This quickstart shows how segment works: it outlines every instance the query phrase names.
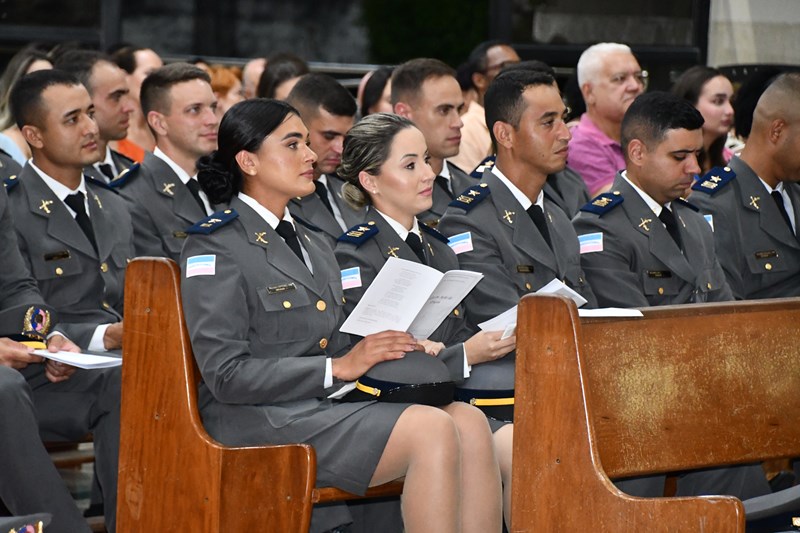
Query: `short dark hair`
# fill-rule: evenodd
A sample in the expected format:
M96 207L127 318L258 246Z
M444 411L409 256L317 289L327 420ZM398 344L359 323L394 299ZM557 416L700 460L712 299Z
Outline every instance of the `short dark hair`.
M473 48L468 57L467 62L473 72L485 73L488 66L487 63L488 59L487 55L489 50L497 46L507 46L513 48L509 42L502 40L489 40L480 43Z
M82 49L73 49L65 52L56 58L54 65L55 68L72 74L86 87L91 95L93 89L90 82L93 69L100 62L106 62L115 65L112 59L107 55L99 51Z
M265 138L283 123L290 114L298 115L297 110L285 102L269 99L257 98L240 102L231 107L224 115L220 124L218 136L218 149L208 156L201 157L197 163L199 183L212 204L227 204L241 189L243 177L234 156L243 150L257 152Z
M51 69L32 72L20 78L12 89L10 97L10 107L19 129L26 125L42 126L42 93L51 86L78 86L82 85L78 78L71 74L57 69Z
M456 71L451 67L438 59L428 58L418 58L410 60L396 68L391 77L391 101L393 106L399 101L414 102L419 95L425 80L447 76L456 77Z
M512 70L519 70L540 71L548 74L555 78L556 74L554 69L551 66L544 62L539 60L527 60L505 65L500 72L504 72Z
M752 128L754 111L761 96L767 88L781 73L781 69L775 67L767 66L754 71L746 78L737 91L735 99L733 103L734 111L734 126L737 135L745 139L750 135Z
M132 75L136 68L135 51L144 50L144 48L138 47L128 44L122 43L121 45L109 51L110 56L113 62L127 73Z
M336 116L352 117L356 114L357 106L355 101L349 91L345 88L335 79L328 75L320 73L311 73L303 75L289 94L286 101L300 112L301 117L308 120L316 116L321 108Z
M526 69L510 69L500 73L490 85L484 97L485 117L487 126L493 143L497 144L492 127L498 121L507 123L518 129L520 120L525 108L523 94L527 88L534 86L555 86L555 78L545 71Z
M154 71L145 78L142 84L140 96L142 110L145 116L151 111L156 111L164 114L168 113L171 102L169 95L170 89L177 84L198 79L210 83L210 77L207 72L191 64L179 62L164 66Z
M677 129L696 130L701 128L704 122L702 115L689 101L671 93L660 91L653 91L639 95L629 107L624 116L621 127L621 142L623 153L627 154L628 144L634 139L638 139L650 148L660 143L664 138L669 130Z
M267 64L263 71L259 80L255 96L267 98L274 98L277 87L289 79L305 75L310 72L308 65L302 58L293 54L284 52L280 52L272 55L267 58Z

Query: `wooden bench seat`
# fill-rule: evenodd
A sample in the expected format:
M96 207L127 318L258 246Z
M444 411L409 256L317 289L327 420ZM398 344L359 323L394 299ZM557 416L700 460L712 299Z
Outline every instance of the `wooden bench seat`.
M562 531L744 532L745 514L740 500L726 496L640 499L618 491L608 478L671 472L800 456L800 299L724 303L642 309L644 318L580 318L572 301L552 296L525 296L519 305L512 518L514 532Z
M194 360L182 310L180 291L180 270L173 260L157 258L138 258L128 265L125 293L124 363L122 373L122 403L117 525L119 533L159 531L166 527L195 532L247 531L308 532L312 504L358 498L336 488L315 488L316 458L313 448L308 445L245 447L226 447L210 438L203 427L197 405L197 385L201 377ZM371 489L366 497L396 495L402 492L402 482L395 482Z

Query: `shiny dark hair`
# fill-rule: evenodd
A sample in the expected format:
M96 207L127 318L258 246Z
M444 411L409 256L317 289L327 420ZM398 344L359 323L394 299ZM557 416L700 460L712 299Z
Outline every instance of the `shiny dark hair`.
M702 127L704 120L701 114L690 102L671 93L659 91L652 91L638 96L629 107L624 116L621 127L621 144L624 154L627 160L627 148L631 140L638 139L651 149L661 143L669 130L677 129L698 130Z
M226 112L221 121L218 134L218 149L207 156L201 157L198 161L198 182L212 204L227 204L241 189L243 177L235 157L242 150L257 152L264 139L283 123L289 114L299 115L296 109L284 102L270 99L257 98L237 103Z
M256 93L257 97L274 98L277 87L289 79L302 76L310 72L308 65L302 58L290 53L278 53L271 56L267 59L267 64L259 80Z
M373 72L369 79L364 86L360 116L364 117L370 114L369 108L373 106L381 100L382 95L387 83L391 77L393 70L391 67L381 67Z
M47 88L54 86L83 86L78 78L70 73L56 69L36 71L25 75L17 81L11 91L9 102L9 106L12 114L15 118L17 126L21 129L24 125L34 125L41 128L44 114L42 95Z
M720 70L711 67L700 65L695 65L682 73L675 82L671 89L672 94L685 99L693 105L697 106L704 85L710 80L718 76L726 77ZM723 135L713 141L708 150L703 150L699 158L698 162L702 168L707 168L707 160L709 167L724 166L726 163L723 152L728 137Z
M497 121L508 123L516 130L519 126L522 115L526 107L523 94L529 87L542 86L555 86L555 78L546 71L525 68L510 68L501 72L490 85L484 97L485 117L493 145L497 145L493 130L494 125Z

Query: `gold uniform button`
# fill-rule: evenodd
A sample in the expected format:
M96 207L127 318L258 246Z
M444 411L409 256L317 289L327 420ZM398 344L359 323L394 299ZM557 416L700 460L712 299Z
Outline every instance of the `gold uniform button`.
M765 269L769 271L772 270L772 266L771 263L766 263L765 265Z
M106 302L102 302L102 306L106 309L109 309L110 307L110 305Z
M343 295L342 299L342 303L345 304L346 304L346 299Z
M225 210L224 213L226 214L230 214L232 212L229 208L228 210Z
M664 294L664 290L663 287L659 287L658 289L658 293L659 295L663 295Z
M707 283L707 289L711 290L712 289L712 285L711 283Z
M613 191L613 195L617 196L621 194L620 191Z
M458 309L455 309L453 312L453 313L456 317L460 316L460 313Z
M526 283L525 286L527 290L531 290L532 287L530 283Z
M108 270L108 266L106 262L102 262L100 266L101 272L106 273Z
M288 309L292 307L292 306L291 302L287 301L284 301L283 303L283 307L286 309Z
M319 346L321 349L325 349L326 348L328 344L328 340L326 338L322 338L319 342Z
M55 270L56 275L60 275L59 276L63 274L63 269L61 267L57 267Z
M321 312L326 310L327 306L325 302L326 301L320 300L316 303L316 308Z

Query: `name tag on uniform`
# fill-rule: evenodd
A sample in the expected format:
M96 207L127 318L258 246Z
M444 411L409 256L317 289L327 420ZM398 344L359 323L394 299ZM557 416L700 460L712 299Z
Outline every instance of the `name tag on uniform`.
M341 278L342 286L343 290L354 288L362 287L362 281L360 275L360 267L352 267L352 268L341 270Z
M671 271L647 271L647 273L648 277L653 278L661 279L662 278L669 278L673 277Z
M754 253L755 257L758 259L764 259L776 257L778 256L778 254L776 250L769 250L765 251L758 251Z
M534 271L534 266L532 265L518 265L517 264L516 269L518 273L533 273Z
M292 290L296 290L296 285L293 283L284 284L273 286L267 287L268 294L277 294L285 292Z
M448 242L449 245L456 255L467 252L473 251L473 244L471 234L471 232L466 232L449 237Z
M44 261L50 261L66 259L70 258L70 250L64 250L59 252L49 253L44 255Z

